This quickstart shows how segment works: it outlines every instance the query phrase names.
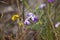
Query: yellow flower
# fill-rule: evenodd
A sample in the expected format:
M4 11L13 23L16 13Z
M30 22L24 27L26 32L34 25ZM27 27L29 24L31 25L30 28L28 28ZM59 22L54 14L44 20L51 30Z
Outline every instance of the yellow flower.
M18 25L22 27L23 25L24 27L24 23L18 19L17 20Z
M17 14L16 14L12 16L12 20L14 21L18 19L19 19L19 15Z
M18 22L19 26L23 26L24 24L22 22Z

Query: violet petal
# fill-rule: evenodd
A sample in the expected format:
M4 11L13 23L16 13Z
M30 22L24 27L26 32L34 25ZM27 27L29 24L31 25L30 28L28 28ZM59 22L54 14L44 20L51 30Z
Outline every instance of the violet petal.
M48 2L54 2L54 0L48 0Z
M24 23L25 25L29 25L30 23L27 19Z

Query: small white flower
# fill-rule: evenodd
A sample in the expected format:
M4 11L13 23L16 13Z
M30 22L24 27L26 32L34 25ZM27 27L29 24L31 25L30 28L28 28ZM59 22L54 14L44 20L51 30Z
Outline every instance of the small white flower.
M56 29L58 26L59 28L60 22L56 23L55 25Z
M41 9L47 6L45 5L47 4L41 4L40 7Z
M30 16L34 16L34 14L30 12L30 13L27 14L28 18Z

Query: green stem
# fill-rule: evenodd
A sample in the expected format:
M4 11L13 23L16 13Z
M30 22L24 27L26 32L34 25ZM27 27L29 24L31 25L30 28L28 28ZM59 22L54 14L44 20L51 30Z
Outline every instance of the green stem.
M57 34L55 30L53 21L51 19L50 14L49 16L50 12L50 3L48 6L48 11L47 15L50 22L53 29L53 31L55 34L56 40L58 40Z

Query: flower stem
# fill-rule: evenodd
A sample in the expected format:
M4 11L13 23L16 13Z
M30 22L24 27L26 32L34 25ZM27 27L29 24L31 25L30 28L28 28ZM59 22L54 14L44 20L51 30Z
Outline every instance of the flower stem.
M58 40L57 34L54 27L54 24L49 14L50 14L50 4L48 4L48 10L47 15L50 22L53 29L53 31L55 34L56 40Z

